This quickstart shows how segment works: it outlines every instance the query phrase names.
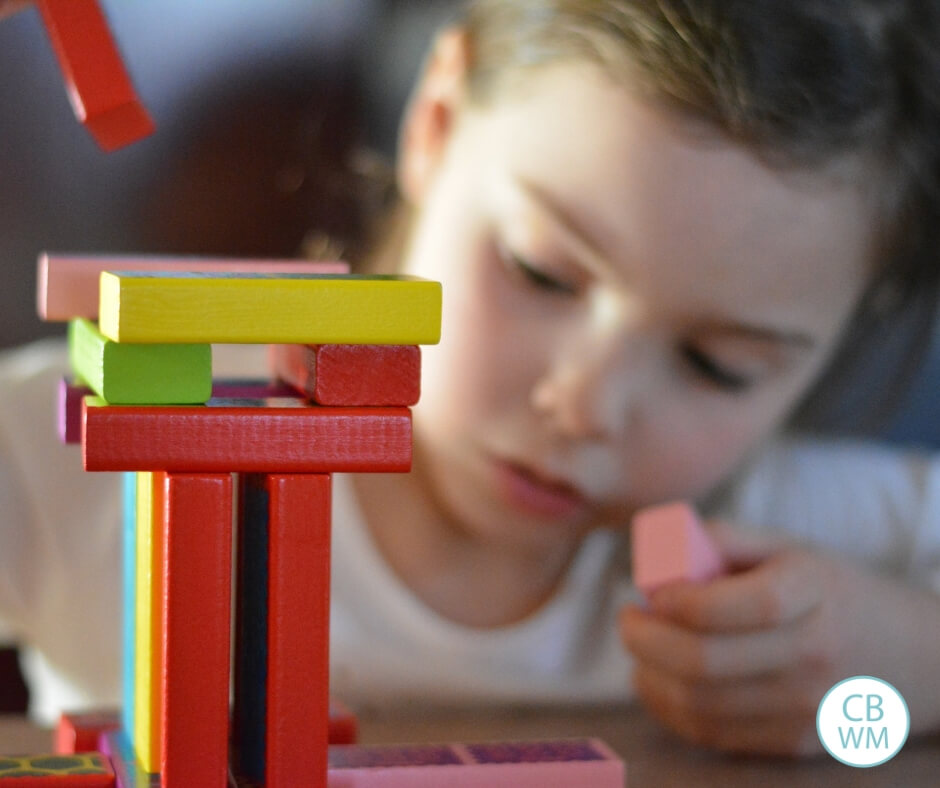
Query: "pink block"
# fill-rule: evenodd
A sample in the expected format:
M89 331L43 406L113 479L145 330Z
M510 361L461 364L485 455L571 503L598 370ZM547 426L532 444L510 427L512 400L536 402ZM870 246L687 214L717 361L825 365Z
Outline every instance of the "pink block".
M724 573L724 563L718 550L707 533L694 509L685 502L676 502L642 509L634 515L632 526L633 579L636 586L647 595L670 582L687 581L704 582Z
M39 256L37 267L37 308L40 318L46 321L66 321L79 317L97 321L99 305L99 279L102 271L132 271L270 273L344 274L349 272L349 265L341 262L313 262L298 260L253 260L191 257L192 258L53 255L44 253Z
M600 740L590 739L513 743L428 746L424 745L389 747L330 747L329 788L493 788L625 788L625 770L623 762Z
M61 442L67 444L81 444L82 398L86 395L94 393L91 389L85 386L71 382L67 377L59 380L57 399L57 423L58 435Z

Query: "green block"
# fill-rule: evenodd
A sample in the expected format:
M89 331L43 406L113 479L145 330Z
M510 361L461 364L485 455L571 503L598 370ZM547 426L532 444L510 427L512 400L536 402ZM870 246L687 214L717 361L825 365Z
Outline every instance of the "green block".
M69 322L68 337L70 363L74 373L109 404L199 404L207 402L211 395L212 379L211 344L140 344L118 343L104 337L93 323L85 319L77 319Z

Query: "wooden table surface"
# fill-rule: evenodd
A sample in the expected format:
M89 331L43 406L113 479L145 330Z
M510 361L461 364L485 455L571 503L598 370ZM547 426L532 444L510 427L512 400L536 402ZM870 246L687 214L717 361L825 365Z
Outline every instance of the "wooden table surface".
M886 786L912 788L940 786L940 736L909 742L891 762L869 769L854 769L825 756L801 762L723 756L687 746L665 731L636 706L596 709L488 709L451 711L439 710L390 715L373 712L360 713L361 742L370 744L502 740L596 736L604 740L626 760L629 788L711 787L758 786L762 788L819 788ZM47 752L52 750L50 733L29 724L22 717L0 717L0 753Z

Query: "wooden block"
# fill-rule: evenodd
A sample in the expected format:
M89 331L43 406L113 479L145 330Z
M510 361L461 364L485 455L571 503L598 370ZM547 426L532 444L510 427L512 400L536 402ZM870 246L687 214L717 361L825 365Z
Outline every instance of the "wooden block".
M207 344L136 344L117 343L104 337L90 321L83 319L70 321L68 333L69 358L73 371L104 400L112 404L181 404L204 403L211 397L212 381L212 363L211 346Z
M642 509L634 515L632 526L633 583L647 596L667 583L679 581L705 582L723 573L724 565L720 554L691 506L681 501Z
M331 480L328 474L245 476L239 530L239 627L236 640L236 689L234 719L236 766L241 774L270 788L298 786L326 788L329 717L329 641Z
M37 312L44 321L67 321L80 317L94 321L98 319L100 274L105 271L141 271L192 272L341 274L348 273L349 265L341 262L312 262L300 260L257 260L193 257L51 255L45 252L39 256L37 264Z
M159 788L160 784L159 774L144 772L136 758L132 747L126 733L122 730L116 730L103 733L99 741L99 750L109 758L116 777L116 788Z
M115 784L115 775L107 758L97 751L78 754L66 755L55 754L22 756L0 756L0 785L4 788L113 788Z
M439 341L441 317L441 284L415 277L287 274L275 276L244 274L164 274L140 272L101 274L99 315L100 327L105 336L117 341L151 343L247 343L432 344Z
M371 747L347 746L329 748L329 788L482 788L586 788L625 788L625 771L623 763L602 741L594 739L511 743L427 746Z
M62 377L58 383L56 408L57 418L57 433L61 442L67 444L76 444L81 442L81 402L83 397L93 393L91 389L67 377Z
M412 345L292 345L276 344L269 347L269 361L272 374L288 383L313 401L326 406L410 406L416 404L420 396L420 348Z
M137 473L129 471L122 474L123 537L122 542L122 687L122 725L127 732L134 732L135 709L134 704L136 685L136 611L137 591L136 587L137 567Z
M38 0L38 6L65 79L68 94L75 114L105 151L113 151L148 135L154 130L154 124L137 96L96 0Z
M163 581L163 543L160 535L164 473L138 472L137 477L136 583L134 691L134 718L132 743L144 770L150 772L159 772L161 746L160 731L162 640L162 626L160 610Z
M328 740L330 745L346 745L358 743L358 720L356 716L345 704L334 698L330 698L329 705L329 727Z
M91 711L61 714L54 733L54 750L56 754L63 755L96 751L102 733L119 729L121 724L121 713L115 710Z
M83 400L83 458L86 471L145 470L325 473L334 472L404 472L410 469L412 448L411 412L405 408L329 408L305 404L302 400L210 400L208 407L164 406L108 406L95 396Z
M162 788L194 786L201 788L226 788L228 776L228 764L232 527L232 474L169 474L165 476L162 526L163 548L163 634L161 754L160 771Z

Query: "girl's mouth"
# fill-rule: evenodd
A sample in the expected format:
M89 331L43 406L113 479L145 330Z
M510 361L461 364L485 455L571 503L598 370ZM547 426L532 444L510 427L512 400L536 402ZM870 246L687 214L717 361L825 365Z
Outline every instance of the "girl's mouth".
M528 514L555 520L567 520L583 512L587 507L588 503L584 495L573 485L540 473L530 467L504 460L496 460L496 483L501 494L512 506Z

